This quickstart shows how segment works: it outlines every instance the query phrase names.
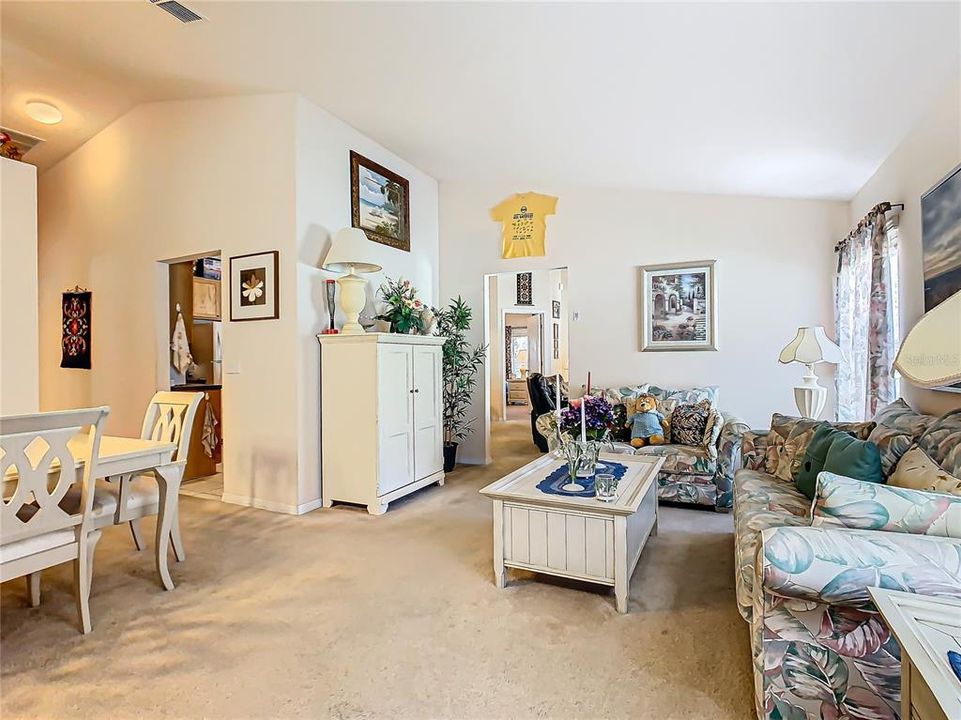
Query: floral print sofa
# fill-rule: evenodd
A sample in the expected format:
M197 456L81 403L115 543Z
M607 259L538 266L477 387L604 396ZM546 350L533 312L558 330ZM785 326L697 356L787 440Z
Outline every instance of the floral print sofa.
M712 443L705 446L666 444L635 449L625 442L615 442L615 452L630 454L648 454L665 457L658 479L658 497L662 500L710 507L726 512L732 507L734 473L741 465L741 435L751 427L731 413L718 409L720 417ZM648 384L634 386L596 390L592 394L602 396L615 406L615 417L619 416L616 408L627 399L644 394L653 395L658 401L658 408L667 416L678 404L693 404L707 399L716 408L718 389L714 387L687 389L668 389ZM546 415L537 419L537 426L545 437L552 438L551 417Z
M757 717L761 720L808 720L846 718L897 720L900 710L900 648L872 606L868 587L885 587L910 592L961 597L961 497L866 483L822 472L813 504L782 476L786 459L789 467L803 451L803 436L812 430L800 419L785 436L786 419L774 416L775 431L748 431L742 437L742 468L736 472L734 482L737 602L742 616L750 623ZM937 418L916 413L900 399L879 412L873 423L850 431L864 434L879 445L886 478L909 447L920 447L945 473L961 478L961 409Z

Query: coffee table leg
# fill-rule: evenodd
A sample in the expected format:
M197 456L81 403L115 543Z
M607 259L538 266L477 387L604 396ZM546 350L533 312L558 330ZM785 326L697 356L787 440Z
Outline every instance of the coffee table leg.
M506 578L504 562L503 541L503 502L499 500L493 500L493 564L495 584L497 588L504 588L506 585Z
M622 613L628 613L628 592L629 580L627 550L627 525L626 518L618 515L614 520L614 588L617 612Z

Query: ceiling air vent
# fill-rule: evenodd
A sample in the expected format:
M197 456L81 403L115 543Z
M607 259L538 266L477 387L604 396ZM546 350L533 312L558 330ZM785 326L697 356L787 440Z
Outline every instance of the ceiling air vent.
M168 13L181 22L185 24L204 20L205 18L179 2L175 0L149 0L152 4Z

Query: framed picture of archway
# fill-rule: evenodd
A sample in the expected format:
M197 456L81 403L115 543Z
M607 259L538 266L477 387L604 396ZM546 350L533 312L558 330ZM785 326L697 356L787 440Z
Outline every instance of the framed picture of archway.
M641 351L681 351L704 350L714 351L718 350L717 325L717 311L716 260L700 261L640 266L640 313Z

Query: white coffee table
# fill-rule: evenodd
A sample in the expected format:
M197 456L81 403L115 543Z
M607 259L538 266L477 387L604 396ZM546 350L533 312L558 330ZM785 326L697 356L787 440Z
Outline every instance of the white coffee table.
M947 651L961 652L961 602L952 599L935 597L877 588L868 588L878 610L901 647L901 690L902 708L901 715L904 720L956 720L961 717L961 680L953 673L947 658Z
M615 469L624 474L619 483L616 498L611 502L603 502L594 498L552 493L538 487L552 472L566 466L564 462L549 455L542 456L481 490L493 503L493 561L496 586L503 588L506 584L506 568L510 567L591 582L614 587L617 611L627 613L629 582L648 537L657 532L657 495L656 478L664 458L601 453L600 462L621 466Z

